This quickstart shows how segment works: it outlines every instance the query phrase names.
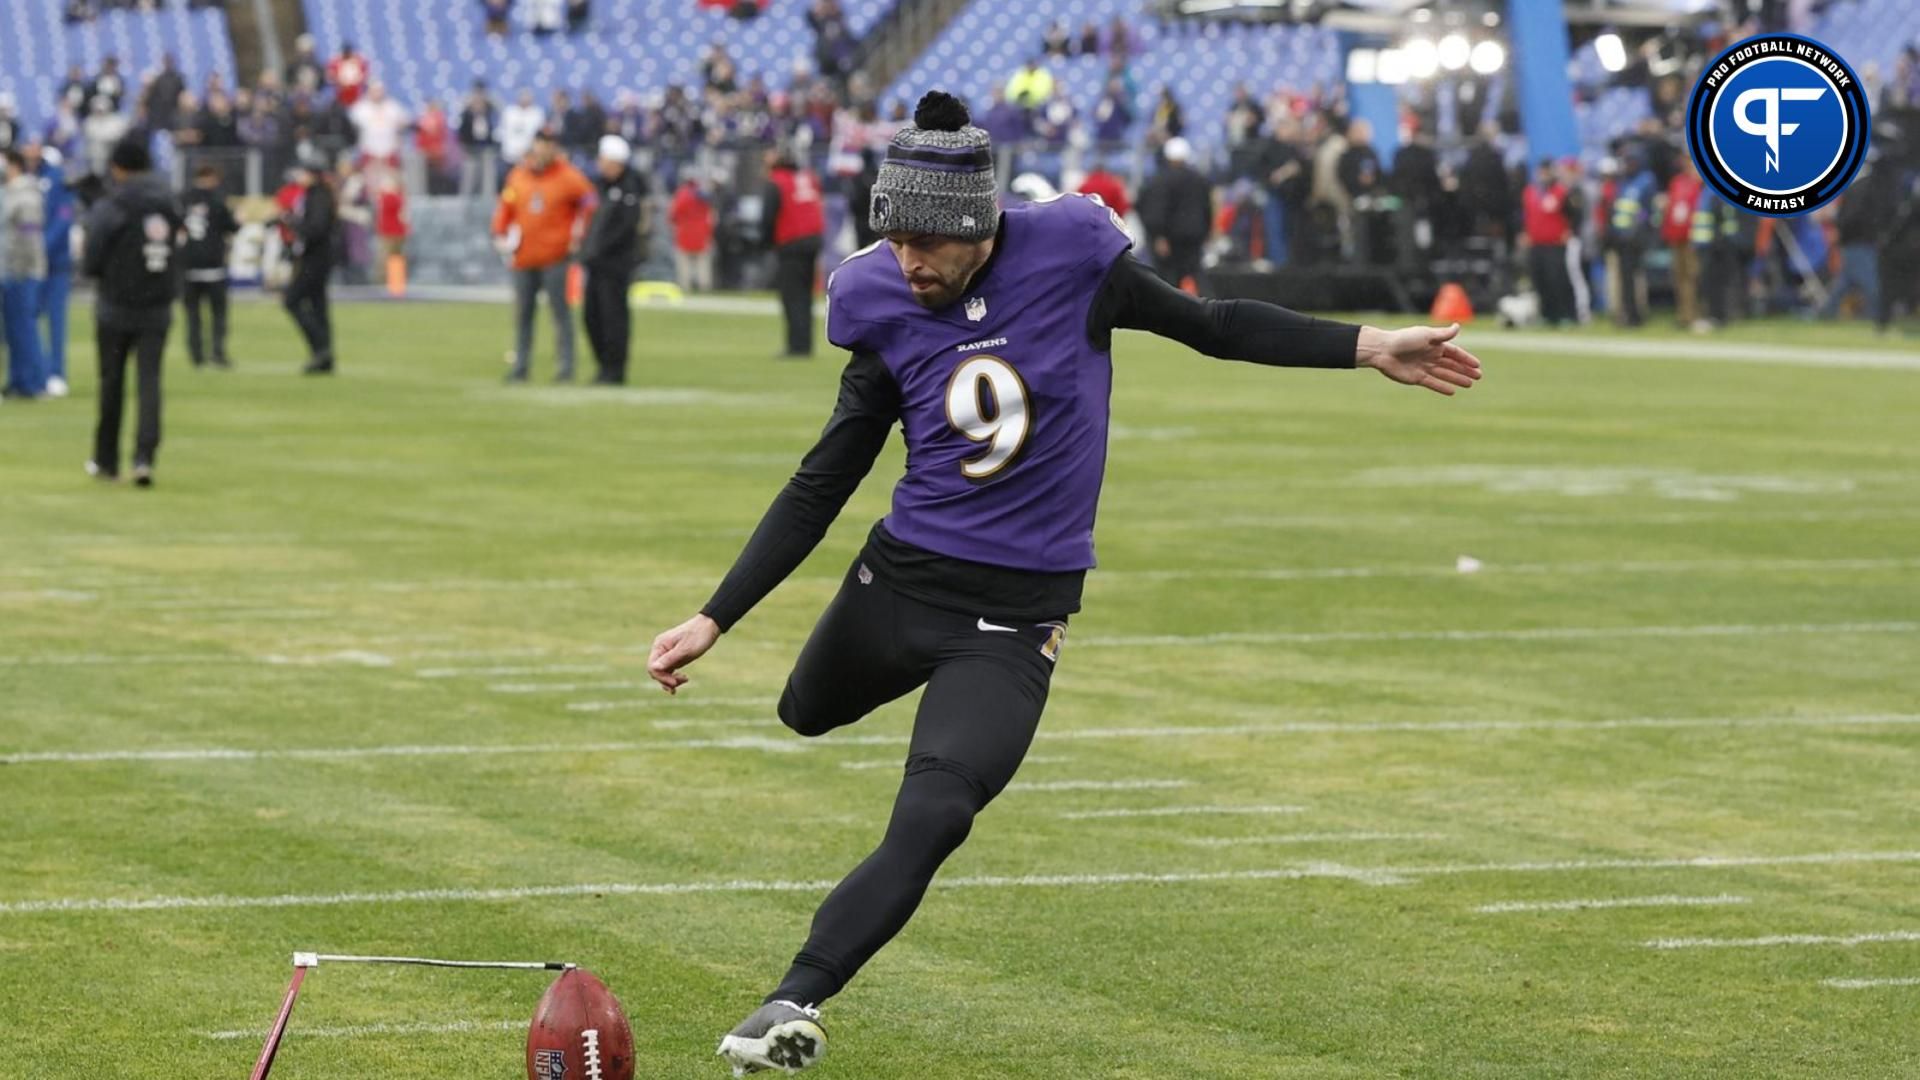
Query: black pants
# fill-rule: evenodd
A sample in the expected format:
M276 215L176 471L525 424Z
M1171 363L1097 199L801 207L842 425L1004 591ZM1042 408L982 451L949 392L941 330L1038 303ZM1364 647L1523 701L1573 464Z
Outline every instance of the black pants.
M626 381L632 326L628 297L630 274L624 271L599 269L589 267L586 278L583 316L587 334L598 368L597 382L621 385Z
M1190 276L1198 285L1201 274L1204 243L1169 241L1169 249L1166 258L1155 257L1154 268L1164 281L1178 288Z
M211 362L224 367L228 361L226 346L228 331L229 299L229 285L226 280L212 282L186 281L184 288L184 301L187 318L188 346L192 365L199 368L210 360L203 341L202 304L207 304L211 310L212 338Z
M96 322L96 331L100 379L98 417L93 460L101 471L110 475L119 473L119 445L124 405L126 369L130 354L135 361L137 374L138 416L132 464L153 466L161 439L161 365L171 320L161 318L137 330Z
M1565 245L1545 245L1535 244L1529 248L1529 272L1539 299L1541 317L1549 323L1557 324L1576 321L1578 315L1576 301L1567 263L1567 251Z
M1730 244L1716 243L1710 249L1701 271L1699 285L1702 296L1701 305L1708 318L1724 327L1742 314L1746 292L1746 261L1740 248Z
M297 260L282 304L294 320L309 348L311 363L330 367L333 361L332 340L327 286L332 267L329 260L308 257Z
M813 919L811 933L783 982L768 998L814 1005L838 992L907 923L940 865L966 839L976 815L1011 782L1032 740L1047 698L1054 660L1065 634L1065 622L1003 621L936 608L895 592L857 562L806 643L781 698L778 715L791 729L805 736L822 736L924 685L898 795L881 845L830 893Z
M1621 243L1613 251L1616 274L1616 285L1620 306L1615 313L1615 320L1620 326L1639 327L1644 323L1644 307L1642 300L1647 286L1643 269L1643 251L1638 243Z
M786 354L792 356L811 356L813 349L813 289L821 243L818 238L809 238L782 245L776 251L776 287L779 294L786 326Z

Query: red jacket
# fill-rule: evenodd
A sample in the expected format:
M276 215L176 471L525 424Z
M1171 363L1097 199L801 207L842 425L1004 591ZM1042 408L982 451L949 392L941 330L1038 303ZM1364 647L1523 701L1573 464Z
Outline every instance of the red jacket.
M1702 184L1700 177L1680 171L1670 182L1667 191L1668 204L1661 226L1661 238L1669 247L1689 244L1691 223Z
M1543 192L1537 184L1529 184L1523 192L1523 220L1525 233L1530 243L1541 246L1565 245L1571 233L1566 211L1566 192L1564 186L1556 182Z
M809 170L776 167L770 174L770 180L779 192L779 205L773 231L773 241L776 246L823 235L825 226L824 205L820 183Z
M1103 170L1096 169L1085 177L1078 189L1080 193L1099 196L1104 203L1118 215L1125 217L1132 206L1121 178Z
M699 254L706 251L711 243L714 230L713 207L693 182L683 183L675 195L669 210L669 219L674 229L674 242L676 250L689 254Z

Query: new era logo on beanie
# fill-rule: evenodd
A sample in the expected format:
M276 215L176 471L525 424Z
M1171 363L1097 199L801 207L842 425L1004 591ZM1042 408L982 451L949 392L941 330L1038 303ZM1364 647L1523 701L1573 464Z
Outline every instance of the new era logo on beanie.
M990 141L985 131L972 125L966 105L947 93L933 90L922 98L914 114L914 125L895 134L880 168L870 204L870 223L875 232L929 234L979 242L998 230L999 210Z

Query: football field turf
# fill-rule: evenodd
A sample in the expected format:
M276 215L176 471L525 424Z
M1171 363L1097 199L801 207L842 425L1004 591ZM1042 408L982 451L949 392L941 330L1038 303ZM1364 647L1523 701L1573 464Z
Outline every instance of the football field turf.
M1212 361L1137 334L1118 338L1110 467L1084 612L1074 617L1034 756L951 862L906 932L827 1010L829 1078L1597 1077L1904 1077L1920 1068L1920 349L1859 331L1771 325L1716 339L1468 333L1489 377L1451 402L1362 373L1290 372ZM722 1077L713 1044L779 978L822 894L879 839L911 720L911 699L819 741L786 733L771 708L791 661L900 473L897 439L813 559L698 664L677 700L646 688L645 645L703 602L831 409L840 357L775 364L776 323L761 316L642 312L631 388L501 387L508 312L489 306L343 306L339 379L300 380L291 329L275 308L240 306L231 376L190 373L175 342L158 489L97 486L83 478L93 382L81 363L75 399L0 409L0 1077L239 1078L252 1062L297 950L580 962L607 979L632 1014L643 1078ZM275 1078L520 1076L526 1021L547 980L538 974L322 967L307 982Z

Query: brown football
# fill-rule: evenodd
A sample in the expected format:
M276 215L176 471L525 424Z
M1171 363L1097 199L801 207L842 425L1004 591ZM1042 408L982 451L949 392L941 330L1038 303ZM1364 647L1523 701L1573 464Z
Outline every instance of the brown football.
M600 979L583 969L567 969L546 991L535 1010L527 1041L527 1074L530 1080L632 1080L635 1071L634 1046L630 1025L621 1005Z

